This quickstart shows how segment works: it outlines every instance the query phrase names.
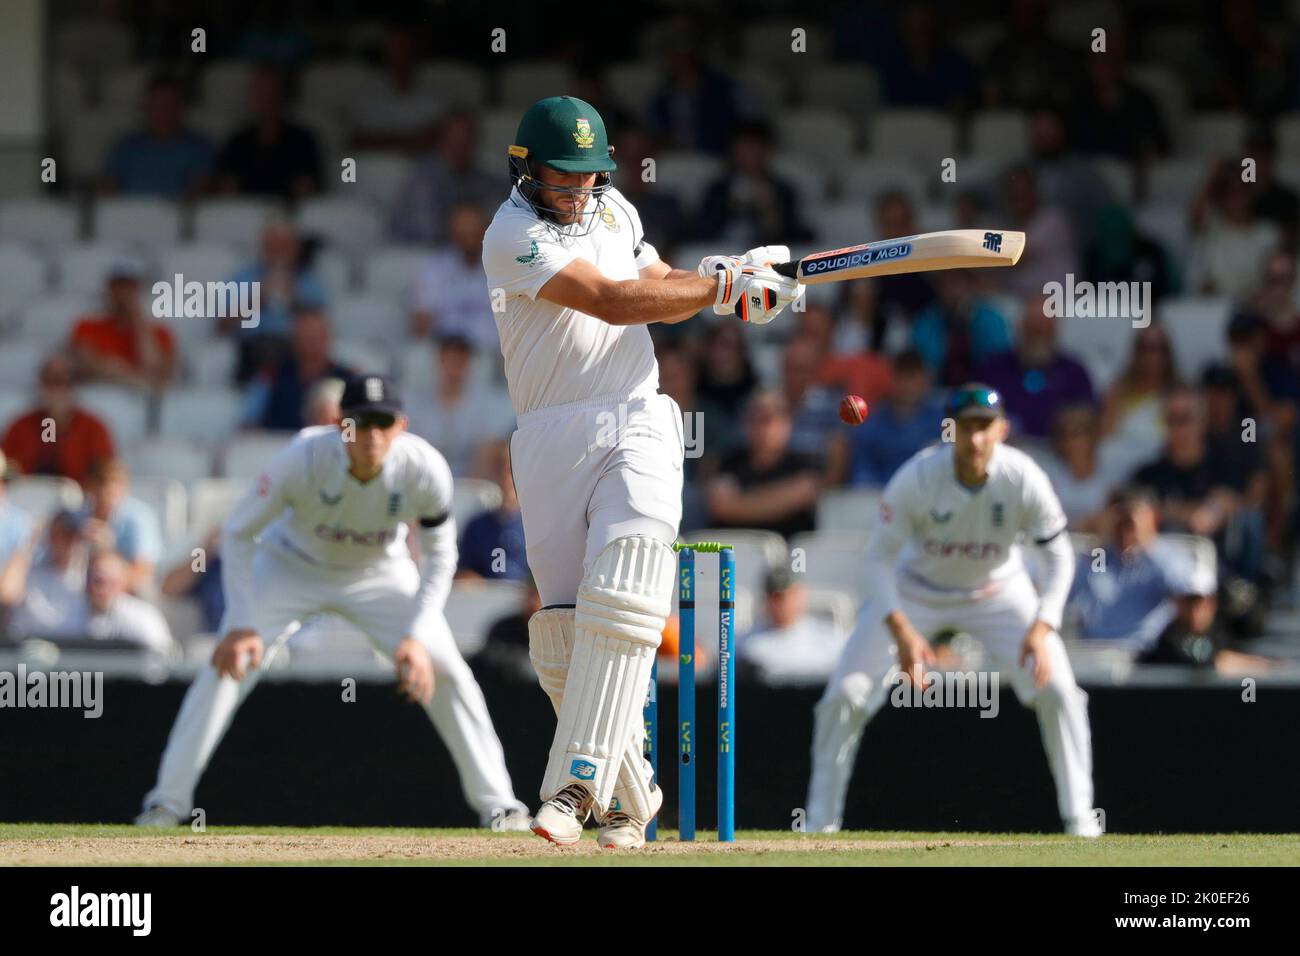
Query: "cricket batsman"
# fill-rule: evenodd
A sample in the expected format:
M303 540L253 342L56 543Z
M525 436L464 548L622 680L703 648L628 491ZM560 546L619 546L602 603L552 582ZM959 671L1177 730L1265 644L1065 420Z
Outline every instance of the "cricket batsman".
M836 832L841 827L845 799L863 729L880 708L900 673L922 687L935 657L928 639L944 629L960 629L981 642L997 669L1009 676L1018 698L1036 713L1066 831L1079 836L1100 836L1100 826L1094 818L1090 731L1086 695L1077 685L1058 630L1075 569L1064 513L1046 475L1025 453L1004 444L1009 428L998 392L974 382L957 389L948 400L947 416L955 426L954 440L918 452L896 472L882 495L879 523L866 550L868 592L856 626L816 707L807 824L810 831ZM1022 560L1022 542L1042 549L1046 567L1041 590L1036 590Z
M222 576L227 605L222 627L224 636L186 694L163 755L156 785L146 797L139 825L173 826L190 814L196 784L236 711L280 648L315 613L338 613L367 635L379 651L395 662L400 691L423 705L454 759L465 797L484 825L500 830L527 830L529 810L514 797L502 750L480 689L456 646L443 614L457 560L455 521L449 513L454 482L444 457L424 440L407 432L400 398L392 383L380 376L358 376L346 383L341 402L342 422L303 429L277 456L223 525ZM418 568L407 547L408 526L417 529L421 558Z
M775 273L765 264L789 260L789 251L778 246L752 250L743 257L710 256L692 271L670 269L647 240L637 212L610 182L616 166L601 117L591 105L571 96L543 98L526 111L507 152L512 188L484 236L483 262L501 341L508 386L518 422L510 447L530 562L544 607L529 620L530 657L559 718L532 830L555 844L575 844L589 815L597 815L601 847L638 847L663 798L642 755L642 710L655 654L670 608L677 571L674 550L681 514L683 439L680 407L658 389L658 369L647 324L683 322L705 307L757 324L768 323L799 295L802 286Z

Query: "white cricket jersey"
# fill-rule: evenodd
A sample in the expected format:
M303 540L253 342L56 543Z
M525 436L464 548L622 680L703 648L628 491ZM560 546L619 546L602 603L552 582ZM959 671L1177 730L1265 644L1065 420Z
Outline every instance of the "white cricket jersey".
M651 338L646 325L614 326L596 317L537 298L545 283L575 259L588 259L608 278L622 280L637 279L641 269L658 261L658 253L645 239L636 209L613 187L604 195L604 207L594 228L585 236L566 235L541 220L515 189L497 211L483 240L483 264L501 343L509 392L516 415L546 407L604 396L623 396L643 388L658 389L658 372Z
M953 445L943 444L922 450L905 463L886 486L880 505L880 521L869 552L875 557L896 557L898 574L936 590L973 593L1024 570L1022 543L1026 539L1033 543L1045 543L1065 531L1067 519L1045 473L1026 453L999 443L990 460L988 480L978 488L967 488L956 477Z
M287 550L309 563L332 569L363 569L410 554L406 543L408 522L422 522L444 533L454 528L450 513L453 484L451 472L443 456L423 439L404 432L393 441L379 475L364 484L352 476L341 430L333 425L304 428L273 460L228 518L223 529L223 572L230 621L246 621L257 583L250 572L253 542ZM454 537L451 562L454 571Z

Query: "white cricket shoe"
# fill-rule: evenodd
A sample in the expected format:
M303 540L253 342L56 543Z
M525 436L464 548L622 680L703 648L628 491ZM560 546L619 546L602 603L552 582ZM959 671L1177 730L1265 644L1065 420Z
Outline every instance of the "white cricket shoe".
M1098 838L1104 834L1100 824L1093 815L1074 817L1066 824L1066 831L1069 835L1086 838Z
M135 818L134 825L142 827L166 828L182 826L182 821L181 817L162 806L154 806L147 809Z
M528 832L531 827L531 815L526 809L512 808L503 808L494 812L490 819L484 826L496 832Z
M593 798L587 789L579 784L570 784L541 806L531 824L531 831L556 845L574 845L580 840L584 824L590 814Z
M600 847L610 849L637 849L643 847L646 842L645 835L649 822L656 816L663 804L663 793L656 785L651 792L651 812L648 819L641 821L620 810L613 810L604 815L598 833L598 842Z

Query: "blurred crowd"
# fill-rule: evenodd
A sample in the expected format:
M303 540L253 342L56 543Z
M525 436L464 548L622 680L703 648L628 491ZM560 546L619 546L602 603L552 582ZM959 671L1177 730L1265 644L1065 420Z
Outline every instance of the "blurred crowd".
M1204 659L1211 650L1169 651L1174 631L1197 638L1258 633L1270 603L1289 602L1295 552L1300 341L1297 250L1300 195L1283 173L1281 129L1300 101L1300 67L1263 5L1225 1L1190 29L1197 71L1182 73L1184 52L1150 10L1105 9L1107 51L1062 42L1048 3L1018 0L982 44L956 44L935 3L843 4L826 26L837 63L869 67L883 108L933 111L961 130L982 111L1009 111L1021 124L1024 150L986 162L924 193L886 183L854 197L864 212L851 234L829 232L823 203L810 204L771 104L686 30L668 34L649 96L626 103L597 66L579 58L573 90L602 111L621 167L614 184L637 206L649 239L673 266L693 268L698 251L733 252L772 242L806 250L945 228L1012 228L1028 233L1028 249L1016 269L913 274L820 287L764 331L709 317L653 330L663 387L685 411L688 443L684 529L759 529L784 536L841 530L819 525L819 505L831 490L879 490L908 456L939 439L945 390L982 379L1004 395L1016 442L1047 469L1080 543L1081 567L1099 549L1113 561L1120 593L1101 593L1083 574L1074 601L1080 637L1120 641L1152 659ZM205 340L186 339L151 311L149 250L115 254L103 269L102 307L68 319L68 333L39 360L29 403L0 426L7 475L65 476L85 491L81 507L27 515L0 493L0 598L15 633L109 637L156 648L172 640L150 599L189 595L214 629L221 603L211 558L205 570L163 565L157 515L135 498L114 420L79 402L79 390L114 385L162 404L186 387L210 340L235 356L218 385L239 393L235 433L282 434L336 418L341 378L369 360L338 347L361 333L322 265L332 243L291 214L306 200L339 192L337 160L311 123L295 117L295 83L311 60L305 32L279 21L243 37L231 52L251 63L242 122L220 141L192 126L186 74L161 68L145 83L139 125L111 142L87 191L95 197L151 197L187 203L219 197L267 198L284 205L243 241L253 252L223 279L261 283L259 324L213 318ZM485 163L481 103L418 85L423 36L402 22L377 30L372 59L381 84L342 112L343 155L380 151L406 160L405 174L383 216L382 244L412 252L401 280L401 324L387 343L395 368L419 349L430 365L406 391L411 429L443 451L457 477L496 483L502 498L462 527L460 577L528 577L505 440L514 427L480 260L483 229L508 190L504 155ZM769 573L745 659L774 677L824 659L843 633L814 637L797 576ZM1045 285L1072 281L1149 283L1153 301L1143 314L1081 319L1049 314ZM650 159L691 152L721 165L693 191L637 174ZM1162 76L1193 77L1180 93L1185 108L1231 117L1239 141L1193 143L1194 114L1174 115ZM1197 327L1196 360L1179 362L1178 302L1222 309L1220 323ZM836 411L844 394L862 395L871 413L860 428L844 426ZM1162 174L1195 166L1194 189L1174 205ZM1197 561L1169 550L1169 535L1191 535L1212 543ZM943 153L921 163L938 181ZM1080 337L1079 322L1103 329Z

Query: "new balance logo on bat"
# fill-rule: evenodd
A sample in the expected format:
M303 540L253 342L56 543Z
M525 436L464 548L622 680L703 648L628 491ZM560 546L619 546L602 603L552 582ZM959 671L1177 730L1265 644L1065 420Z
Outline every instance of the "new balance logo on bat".
M997 253L1001 252L1002 234L994 232L987 232L984 234L983 247L985 249Z
M805 277L819 273L844 270L907 257L912 253L911 243L899 243L872 249L865 249L846 254L803 262L802 270Z

